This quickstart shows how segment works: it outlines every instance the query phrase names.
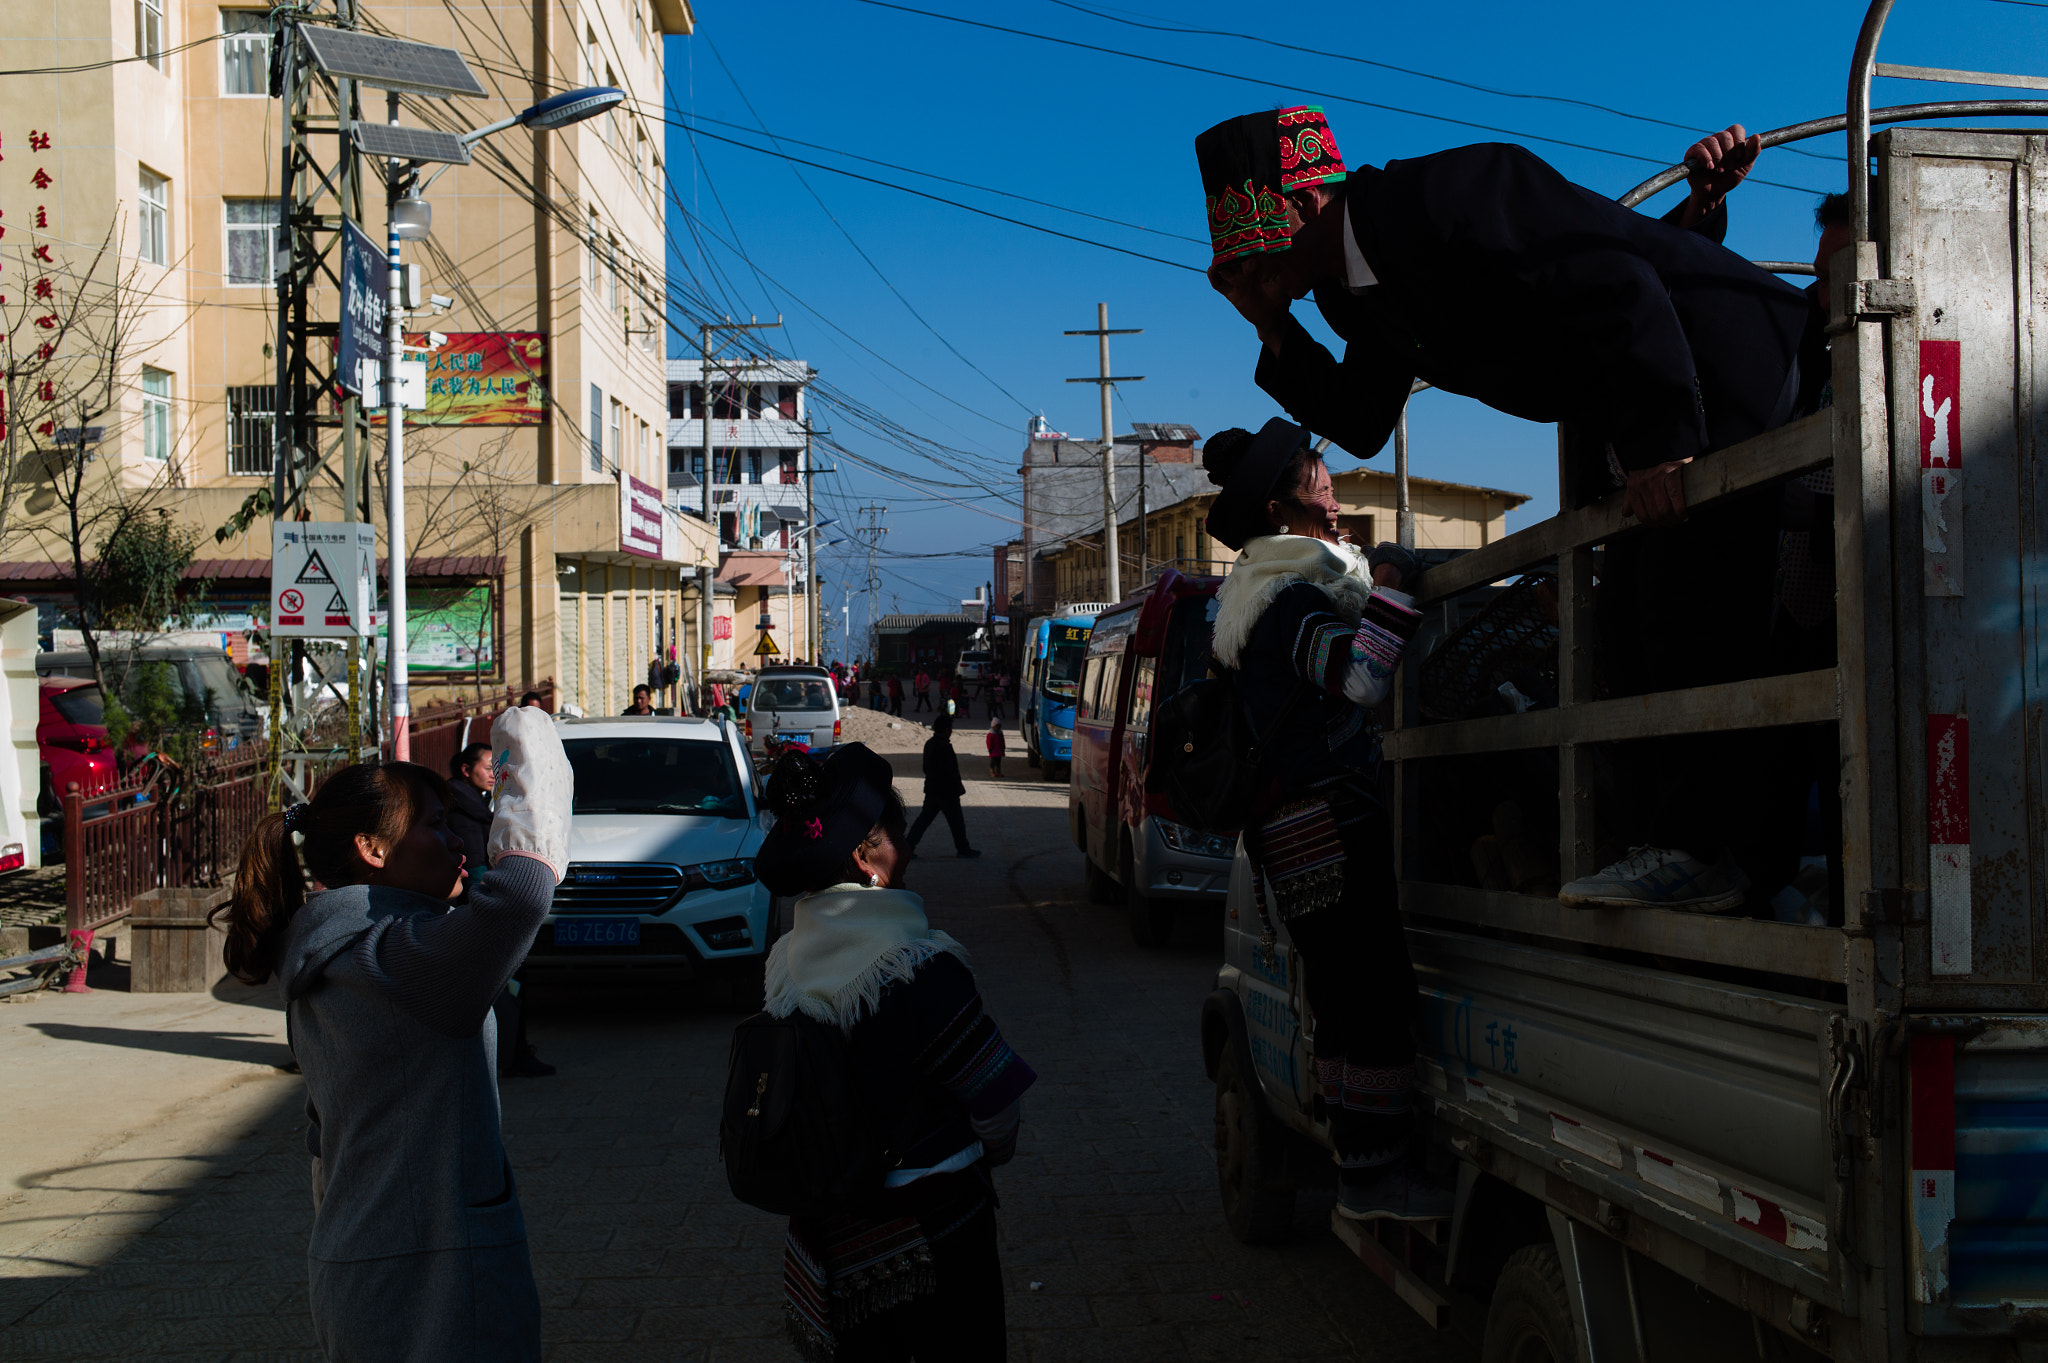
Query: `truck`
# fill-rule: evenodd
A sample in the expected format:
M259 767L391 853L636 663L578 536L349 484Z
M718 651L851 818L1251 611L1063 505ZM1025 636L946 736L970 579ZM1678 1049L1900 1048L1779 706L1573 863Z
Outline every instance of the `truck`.
M1596 694L1592 624L1598 547L1637 528L1614 494L1426 570L1415 590L1427 616L1480 587L1535 572L1547 577L1554 702L1432 723L1421 687L1432 639L1412 646L1382 739L1401 904L1420 992L1419 1148L1457 1190L1450 1220L1417 1226L1332 1220L1333 1232L1425 1319L1444 1324L1458 1292L1485 1302L1487 1360L1832 1359L1895 1363L1969 1363L2048 1358L2048 879L2044 874L2041 540L2048 527L2041 442L2048 433L2048 139L2021 129L1897 125L2048 113L2048 102L2004 98L1870 110L1873 73L1997 85L2001 76L1875 64L1890 0L1874 0L1854 51L1848 113L1765 135L1767 145L1846 128L1854 241L1831 261L1833 407L1688 465L1684 493L1692 506L1821 468L1834 471L1835 667L1615 700ZM1554 781L1557 876L1594 871L1604 752L1631 739L1829 725L1839 745L1839 903L1823 923L1562 905L1551 891L1478 887L1424 853L1423 796L1432 781L1479 779L1513 761ZM1311 1026L1284 924L1263 944L1250 862L1234 859L1222 967L1201 1012L1202 1056L1216 1087L1219 1189L1231 1233L1253 1243L1284 1235L1296 1191L1332 1178L1328 1134L1311 1101ZM1677 166L1622 199L1631 206L1684 176Z
M1040 768L1049 779L1065 777L1070 770L1076 693L1085 647L1095 618L1107 606L1088 603L1061 605L1050 614L1030 621L1024 641L1019 701L1020 728L1029 766Z
M1147 948L1165 945L1180 914L1203 908L1219 913L1228 887L1235 839L1173 820L1164 795L1147 791L1152 706L1208 672L1219 578L1186 576L1169 568L1148 588L1098 615L1086 646L1074 723L1074 764L1069 786L1070 831L1083 856L1087 895L1094 903L1123 905L1134 942Z

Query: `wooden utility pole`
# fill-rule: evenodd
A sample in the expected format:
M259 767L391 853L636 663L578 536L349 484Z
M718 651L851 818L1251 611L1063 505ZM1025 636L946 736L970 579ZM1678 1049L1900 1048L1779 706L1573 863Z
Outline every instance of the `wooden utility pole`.
M1121 329L1113 331L1108 327L1107 302L1098 304L1098 327L1093 330L1068 330L1065 335L1091 335L1099 338L1099 375L1094 377L1066 379L1072 383L1093 383L1098 385L1101 401L1103 517L1102 549L1105 568L1105 601L1114 602L1122 600L1116 511L1112 406L1112 384L1143 381L1144 376L1113 376L1110 371L1109 336L1120 334L1142 334L1142 329Z

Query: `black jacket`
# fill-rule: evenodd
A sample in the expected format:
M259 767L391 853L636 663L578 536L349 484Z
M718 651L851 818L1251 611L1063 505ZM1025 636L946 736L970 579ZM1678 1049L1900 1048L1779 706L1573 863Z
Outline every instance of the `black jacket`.
M1583 438L1568 457L1571 500L1580 504L1616 486L1603 449L1610 441L1622 469L1644 468L1724 447L1783 422L1791 411L1797 349L1808 308L1800 292L1696 232L1638 214L1575 184L1519 146L1480 144L1357 170L1340 186L1354 238L1379 283L1356 294L1334 279L1315 288L1317 308L1347 346L1341 363L1294 320L1277 355L1262 346L1255 380L1298 421L1362 458L1385 445L1416 378L1534 422L1571 422Z
M469 782L458 777L449 782L452 798L446 812L448 826L461 839L468 872L472 880L486 869L488 837L493 815L486 797Z
M950 737L935 735L928 739L923 749L922 768L925 781L925 798L927 802L957 801L966 792L956 754L950 745Z

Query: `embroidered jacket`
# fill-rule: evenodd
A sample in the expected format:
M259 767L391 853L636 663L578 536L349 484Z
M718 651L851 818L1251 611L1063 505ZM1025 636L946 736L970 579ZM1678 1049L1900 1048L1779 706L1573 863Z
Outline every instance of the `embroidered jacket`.
M1366 712L1384 698L1404 650L1420 623L1419 613L1383 590L1371 594L1355 626L1336 613L1327 594L1312 584L1297 583L1282 590L1261 615L1240 657L1239 680L1267 755L1264 767L1271 781L1290 791L1348 772L1371 779L1377 768L1377 739ZM1299 681L1308 687L1276 732L1269 732Z

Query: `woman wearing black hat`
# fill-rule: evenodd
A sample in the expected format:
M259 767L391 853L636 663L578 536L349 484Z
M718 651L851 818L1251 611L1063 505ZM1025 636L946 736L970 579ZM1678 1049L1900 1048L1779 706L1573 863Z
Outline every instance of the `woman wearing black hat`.
M811 1360L1003 1360L1007 1345L990 1169L1013 1156L1020 1124L1020 1098L1037 1076L1009 1047L983 1005L961 944L927 923L921 898L902 888L908 863L905 817L888 762L860 743L840 746L821 764L804 752L785 753L772 774L767 798L777 817L756 861L762 881L777 895L796 895L792 929L770 951L766 975L768 1012L835 1023L847 1036L864 1109L885 1133L894 1160L872 1207L832 1218L791 1219L784 1258L788 1324L801 1354Z
M1407 1161L1416 987L1398 912L1390 831L1377 787L1378 742L1368 714L1381 701L1420 618L1399 585L1416 564L1411 554L1389 543L1365 556L1341 539L1330 475L1303 428L1276 418L1254 436L1238 428L1219 433L1206 444L1202 461L1220 488L1208 521L1209 533L1241 554L1219 591L1213 646L1218 662L1234 671L1260 734L1268 778L1255 803L1245 842L1261 873L1260 915L1283 921L1304 968L1321 1108L1329 1120L1340 1166L1339 1211L1355 1219L1429 1220L1449 1214L1450 1196Z

